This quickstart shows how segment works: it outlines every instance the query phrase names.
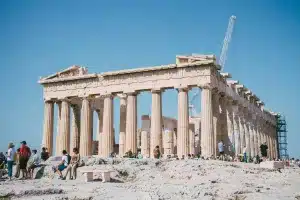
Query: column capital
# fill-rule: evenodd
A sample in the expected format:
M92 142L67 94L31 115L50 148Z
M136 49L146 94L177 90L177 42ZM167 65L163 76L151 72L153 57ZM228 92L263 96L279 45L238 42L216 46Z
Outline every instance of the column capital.
M198 87L200 87L202 89L207 89L211 90L215 88L212 84L208 83L205 84L198 85Z
M189 91L189 87L187 86L178 86L174 88L179 92L180 91Z
M121 94L117 94L116 96L121 99L126 99L127 97L127 95L123 93L119 93Z
M110 93L106 94L100 96L103 98L114 98L114 95Z
M151 91L151 93L159 93L164 92L164 89L160 88L152 88Z

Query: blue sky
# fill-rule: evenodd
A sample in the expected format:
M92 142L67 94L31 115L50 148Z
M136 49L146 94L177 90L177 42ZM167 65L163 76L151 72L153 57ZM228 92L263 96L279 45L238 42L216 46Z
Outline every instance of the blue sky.
M255 0L247 1L176 1L89 1L85 3L81 1L4 1L0 2L0 55L1 67L0 80L1 104L0 121L0 150L5 151L8 141L19 142L26 139L32 147L38 147L42 140L43 106L42 87L36 83L40 76L45 76L75 64L88 66L90 72L99 72L155 65L174 63L176 54L188 54L192 53L213 54L219 55L227 25L229 17L233 14L237 16L236 24L229 50L225 71L229 72L254 92L265 102L267 107L286 116L288 127L289 152L291 156L300 157L300 149L298 145L300 138L299 127L299 115L300 111L298 101L300 97L299 82L300 68L300 1ZM177 96L175 91L167 91L163 96L163 114L169 116L177 116ZM138 115L150 114L151 99L149 93L142 93L138 98ZM115 99L115 128L118 133L119 102ZM195 102L199 112L200 100Z

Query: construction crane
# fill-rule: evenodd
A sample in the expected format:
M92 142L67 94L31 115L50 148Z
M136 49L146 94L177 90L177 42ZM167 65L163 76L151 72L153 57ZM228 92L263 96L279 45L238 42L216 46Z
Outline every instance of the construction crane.
M232 35L235 22L236 18L236 16L232 15L229 19L229 21L225 36L220 56L218 63L221 67L221 71L223 71L227 57L228 47L231 40ZM198 95L199 95L200 91L198 91L194 93L190 100L189 104L189 108L190 116L198 116L196 113L195 107L193 103L193 102Z

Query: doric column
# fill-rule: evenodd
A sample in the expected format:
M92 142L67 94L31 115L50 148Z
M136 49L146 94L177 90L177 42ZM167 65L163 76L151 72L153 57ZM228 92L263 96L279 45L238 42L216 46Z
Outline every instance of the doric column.
M189 129L189 142L188 140L189 146L189 154L191 154L195 155L195 132L193 130Z
M202 89L201 96L201 139L202 155L205 157L211 157L214 153L213 136L214 138L213 121L213 112L212 93L211 88L207 87L203 87Z
M258 154L258 146L257 131L256 116L256 114L254 114L252 115L253 129L253 136L254 152L254 156L257 156Z
M43 135L43 147L49 148L48 149L48 151L50 155L52 155L53 149L53 129L54 107L54 103L50 101L45 101L44 106L44 118Z
M219 104L219 98L220 98L217 90L213 90L212 100L213 106L213 133L214 131L213 140L213 148L214 152L213 153L214 157L216 157L218 152L217 146L218 142L218 139L220 139L220 122L219 117L220 113Z
M234 151L236 156L240 154L241 153L240 144L240 134L239 121L239 117L238 112L239 114L237 102L234 102L234 105L232 106L233 112L232 111L233 117L233 124L234 132L233 130L234 135L233 133L234 141Z
M101 152L103 157L109 157L109 156L113 151L113 133L114 135L113 128L113 97L111 94L107 94L109 95L104 96L104 102L103 121L103 125L102 144L103 144Z
M219 117L220 125L220 134L221 134L220 138L226 146L228 144L228 136L227 131L228 133L227 122L227 114L226 107L227 101L226 103L226 98L223 93L222 95L221 93L221 97L219 101L220 107L220 113ZM228 153L227 149L225 146L225 152Z
M243 107L239 107L239 111L238 122L239 126L240 140L240 150L241 152L239 153L243 153L243 149L246 145L245 129L245 122L243 110L245 109Z
M61 134L60 130L61 122L61 103L59 100L57 103L56 101L57 107L57 126L56 124L57 128L56 141L56 156L60 156L62 154L61 143L62 139L61 141Z
M245 139L245 143L247 150L246 148L247 157L249 157L251 153L250 140L250 129L249 116L247 108L242 109L244 110L244 118L245 122L244 123Z
M72 126L71 128L72 138L72 147L71 151L74 148L78 148L79 150L80 144L80 112L80 107L77 105L71 105L72 111L72 118L71 122Z
M161 102L161 91L159 90L152 90L152 98L151 117L151 134L150 136L151 140L150 144L151 148L150 149L151 158L154 158L153 151L156 146L159 146L160 150L161 153L162 151L162 140L161 142L162 134L162 120L161 111L162 107Z
M70 107L69 102L65 101L67 100L62 100L61 107L61 118L60 122L61 124L60 129L61 133L62 147L61 145L62 150L67 150L65 151L70 152Z
M261 123L261 118L259 117L257 117L256 124L256 128L257 132L256 130L257 136L257 153L260 157L261 156L260 147L262 143L261 132L261 125L260 121Z
M164 154L165 156L174 154L173 138L173 131L167 130L165 130L164 133Z
M126 119L126 137L125 135L126 141L126 152L130 150L134 153L137 153L137 98L136 93L128 93L127 96L127 100Z
M189 122L188 103L188 88L179 88L178 91L178 112L177 131L177 154L180 159L183 156L187 156L188 152L188 144L189 126Z
M92 148L91 133L92 135L91 122L92 118L91 113L91 108L90 104L89 99L85 97L82 101L81 116L80 135L81 133L80 142L80 155L83 156L91 156L92 154Z
M232 105L233 101L231 99L227 98L226 110L227 126L227 135L225 144L227 147L227 154L232 155L234 154L233 150L234 144L234 135L233 137L234 127L233 122Z
M98 148L98 155L102 156L103 154L102 155L103 143L103 114L104 108L99 108L101 109L97 109L96 111L98 118L98 125L97 123L98 127L97 132Z
M255 156L255 152L254 139L254 126L253 121L252 114L250 114L249 125L250 141L250 156L253 157Z
M120 99L120 125L119 130L120 128L119 141L119 156L122 157L124 156L126 152L125 153L126 136L125 138L126 132L126 106L127 108L126 101L126 95L122 94L123 95L119 95Z
M142 131L141 134L141 154L143 155L144 159L145 157L148 158L150 157L150 149L149 134L147 131Z

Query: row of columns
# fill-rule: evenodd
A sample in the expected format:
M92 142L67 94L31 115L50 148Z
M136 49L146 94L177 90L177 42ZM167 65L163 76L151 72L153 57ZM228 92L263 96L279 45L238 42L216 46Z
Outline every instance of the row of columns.
M214 90L208 86L202 87L201 100L201 135L200 139L201 147L201 155L205 157L217 156L218 152L217 144L219 140L223 140L227 144L226 153L238 155L242 153L244 146L247 146L247 154L253 157L260 152L259 147L262 142L266 141L270 151L270 158L277 158L276 143L276 129L270 123L266 123L260 118L235 102ZM119 147L119 155L122 156L130 149L133 153L137 153L137 93L128 93L120 96L120 124ZM89 98L82 98L81 109L77 105L72 105L72 147L79 147L81 156L88 156L92 154L93 112ZM190 135L189 126L188 97L188 87L177 88L178 94L177 143L170 147L168 152L173 153L174 146L177 145L177 155L181 157L195 151L195 134ZM159 88L151 91L152 95L151 118L150 143L148 133L141 132L141 151L153 158L153 150L156 146L163 147L162 140L162 92ZM104 108L97 111L99 124L98 128L99 140L98 154L104 157L110 156L114 149L113 110L113 95L106 95L104 98ZM60 154L63 149L70 150L70 105L67 100L63 100L58 103L58 132L56 140L56 154ZM53 145L53 126L54 102L46 100L45 104L43 145L47 147L51 154Z

